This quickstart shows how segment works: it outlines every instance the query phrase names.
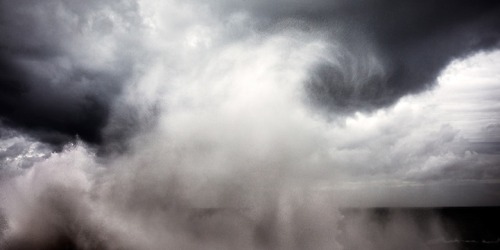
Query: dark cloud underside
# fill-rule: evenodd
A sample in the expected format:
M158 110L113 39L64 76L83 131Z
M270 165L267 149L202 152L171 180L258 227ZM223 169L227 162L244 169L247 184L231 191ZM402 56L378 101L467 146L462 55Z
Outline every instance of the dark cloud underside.
M98 15L99 10L111 7L126 14L126 1L117 2L116 6L100 1L89 1L83 5L75 1L0 1L0 32L3 36L0 40L0 118L3 124L25 132L43 141L59 146L77 137L89 143L98 144L103 141L101 131L107 123L112 102L119 94L124 82L129 78L132 62L120 55L122 60L113 60L101 67L92 59L100 56L89 50L94 46L100 46L100 39L113 29L111 21ZM86 43L82 40L92 36L96 36Z
M500 35L500 1L321 0L210 0L108 0L0 0L0 249L367 249L429 249L428 240L445 239L447 229L436 219L403 215L381 221L368 215L345 217L339 206L463 206L498 205L500 147L497 97L500 93L496 64L500 64L500 50L476 54L449 65L452 60L499 47ZM433 87L438 76L440 85L430 93L401 98ZM323 119L313 109L339 120Z
M421 1L371 0L309 1L254 1L238 2L221 0L213 4L211 10L222 14L222 18L237 11L249 12L262 29L264 35L287 23L294 25L299 23L306 29L326 32L328 41L336 45L335 49L312 69L305 85L312 102L334 114L346 114L358 111L370 111L395 103L400 97L424 90L431 86L442 69L454 58L462 57L479 50L485 50L498 47L500 36L500 2L491 0L477 1L467 0ZM137 25L130 32L138 32L137 4L132 1L107 2L103 1L90 1L84 5L76 1L0 1L0 116L3 123L29 133L39 139L55 144L61 144L77 136L88 143L100 144L106 141L106 134L124 134L119 132L104 130L110 118L110 109L125 83L131 76L132 67L140 58L115 55L110 67L102 67L74 51L90 49L76 43L87 34L91 34L88 39L89 46L102 42L92 38L106 35L116 29L117 24L105 15L98 15L99 11L109 9L131 26ZM123 51L129 51L130 45L118 38L117 46Z
M306 28L326 30L330 33L332 42L341 42L341 51L333 51L334 64L327 60L313 69L307 86L313 101L331 111L343 113L372 110L392 104L402 96L424 90L431 86L440 72L451 60L465 56L477 51L498 48L500 39L500 2L492 0L476 1L471 0L413 1L384 0L380 1L359 0L350 1L317 1L255 1L245 6L234 4L232 8L250 8L265 26L284 20L300 20ZM376 57L379 72L375 72L374 65L366 63L369 56Z
M365 41L360 44L357 40L368 40L383 66L385 73L366 77L362 80L354 76L370 68L361 66L352 71L346 66L339 71L338 67L327 63L318 66L314 72L309 85L313 99L333 110L349 112L357 110L371 110L392 104L402 96L421 91L431 86L440 72L451 60L465 56L475 51L498 47L500 36L500 4L496 1L437 1L379 1L365 5L350 7L351 15L343 16L340 21L350 24L350 29L342 34L347 44L355 44L349 49L354 51L355 58L343 61L344 65L352 65L365 53L371 53L364 47Z

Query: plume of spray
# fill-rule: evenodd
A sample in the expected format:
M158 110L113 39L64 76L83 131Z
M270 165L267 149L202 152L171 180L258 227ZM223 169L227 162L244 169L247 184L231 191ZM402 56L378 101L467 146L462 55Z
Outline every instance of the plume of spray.
M332 150L337 142L333 125L311 110L304 100L304 84L313 66L329 58L350 58L340 45L327 41L321 32L314 34L292 24L271 35L243 31L254 25L244 12L238 12L222 20L212 17L207 5L166 1L161 4L143 1L140 6L144 21L141 32L144 36L141 46L150 51L150 58L137 67L113 106L105 132L112 137L117 129L122 131L128 112L139 122L133 125L134 135L128 139L120 154L103 157L82 142L67 145L65 149L35 163L18 175L1 182L0 201L2 212L0 247L4 249L398 249L410 245L419 250L429 247L421 240L445 233L436 220L429 223L432 228L426 235L410 220L398 215L383 226L364 214L347 221L338 208L335 197L319 190L326 181L332 182L342 177L336 168ZM338 72L350 71L345 77L369 77L384 74L372 57L366 62L355 62L353 68L346 67L341 59L330 65L338 65Z

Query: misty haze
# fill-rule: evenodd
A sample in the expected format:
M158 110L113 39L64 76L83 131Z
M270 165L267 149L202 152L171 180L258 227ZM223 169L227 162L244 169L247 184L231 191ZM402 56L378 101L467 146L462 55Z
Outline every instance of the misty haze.
M209 0L14 0L0 0L0 250L100 250L221 249L456 250L500 249L500 0Z

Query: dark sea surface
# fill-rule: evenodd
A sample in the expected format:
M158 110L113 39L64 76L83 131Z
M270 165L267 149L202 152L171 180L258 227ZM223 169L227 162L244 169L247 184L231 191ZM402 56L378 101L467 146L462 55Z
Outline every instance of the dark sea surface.
M460 250L500 250L500 207L457 207L435 208L343 208L339 210L342 218L339 222L339 239L344 250ZM70 237L63 237L49 247L41 248L21 242L16 242L8 250L33 249L55 249L74 250L79 249ZM240 214L240 210L213 208L211 209L198 209L193 214L193 221L202 221L213 216L233 214ZM5 219L0 217L0 226L5 223Z
M361 215L368 218L375 224L382 228L386 227L395 217L402 218L413 223L417 226L424 242L425 243L418 247L409 245L404 249L436 249L483 250L500 250L500 207L447 207L443 208L345 208L340 211L344 217L343 222L346 226ZM431 233L432 228L429 224L439 225L442 231L435 233Z

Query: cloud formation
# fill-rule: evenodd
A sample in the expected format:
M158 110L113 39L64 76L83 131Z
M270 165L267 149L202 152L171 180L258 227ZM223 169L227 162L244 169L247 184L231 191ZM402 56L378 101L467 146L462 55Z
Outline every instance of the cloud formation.
M256 21L255 26L260 30L270 32L285 27L298 27L308 31L322 31L327 40L333 45L333 49L323 57L311 71L307 84L311 101L331 112L348 114L358 111L371 111L394 104L400 97L428 89L435 85L436 78L444 67L454 59L463 57L478 51L498 48L500 36L498 27L500 23L500 6L497 1L473 1L469 0L451 1L395 1L391 0L375 1L367 0L345 1L332 1L316 0L307 2L287 0L269 2L263 1L247 1L243 2L219 1L214 9L223 15L236 12L248 12Z
M498 77L490 66L499 59L498 52L485 53L477 59L453 60L477 51L494 49L498 44L498 10L496 2L446 1L441 3L396 1L276 1L211 1L91 1L84 4L77 1L25 1L2 3L0 28L6 36L0 40L0 116L2 120L0 151L0 248L18 249L66 247L72 249L200 249L324 249L347 247L363 249L401 249L402 239L419 249L428 247L426 239L447 234L439 221L430 218L422 228L408 217L396 215L385 224L363 214L346 221L338 206L407 206L458 205L490 204L497 193L486 184L498 186L500 158L494 146L496 130L495 110L486 108L484 98L494 103ZM459 81L453 78L453 64L477 64L481 77L459 67ZM475 107L481 122L470 124L471 116L462 106ZM471 83L488 86L489 93L461 87ZM469 182L491 192L478 194L467 189ZM466 200L452 193L463 188L473 193ZM434 187L432 197L420 200L428 186Z
M212 32L224 32L224 36L216 35L219 45L222 41L231 42L256 32L268 37L278 29L298 28L313 36L321 35L331 48L311 68L304 83L309 93L309 101L325 109L333 116L361 111L371 111L395 103L400 97L427 89L433 85L438 74L452 59L468 55L474 51L491 49L498 46L499 7L497 1L422 1L415 3L408 1L329 1L315 0L307 3L296 1L249 1L245 2L217 1L209 5L195 1L179 5L196 6L201 26L190 28L188 7L181 13L171 13L178 18L166 31L171 37L164 43L174 46L177 35L190 35L190 43L207 44L206 38L194 38L199 35L210 36ZM129 115L134 112L126 108L117 115L115 102L122 91L133 79L135 73L148 65L152 52L150 42L143 41L148 29L155 25L148 13L148 3L123 0L116 2L92 1L84 5L75 1L32 1L2 2L0 9L2 13L1 31L4 35L0 45L1 107L0 114L4 124L25 130L44 141L60 145L78 135L82 140L95 144L116 141L135 129L123 127L121 132L104 129L114 117L128 117L124 123L137 123L138 118ZM242 20L248 26L237 26ZM226 26L215 26L219 22Z
M102 143L102 129L106 126L113 101L133 75L134 65L141 59L131 59L140 55L141 47L136 46L135 38L127 33L131 30L136 33L140 24L135 3L131 1L123 1L111 3L103 1L93 1L83 4L76 1L20 1L12 2L2 1L0 8L1 16L0 29L3 35L0 41L0 108L0 115L4 124L25 131L39 139L59 146L77 136L90 143Z

